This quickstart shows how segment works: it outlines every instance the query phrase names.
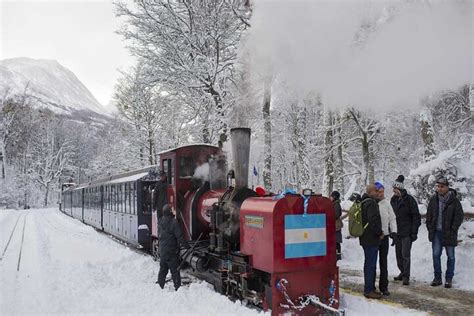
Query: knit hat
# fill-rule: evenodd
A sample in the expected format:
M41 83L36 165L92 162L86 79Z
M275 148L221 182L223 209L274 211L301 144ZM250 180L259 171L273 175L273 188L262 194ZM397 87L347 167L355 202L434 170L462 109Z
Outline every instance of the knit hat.
M404 179L405 179L403 175L399 175L393 184L393 188L399 189L400 190L404 189L404 185L403 183Z
M374 184L378 190L383 189L384 189L384 185L380 182L382 181L376 181Z
M361 201L361 197L359 193L355 192L353 193L352 193L349 199L349 200L353 202L360 201Z
M436 181L437 184L446 185L444 186L449 186L449 183L446 177L439 177Z
M332 196L334 200L339 200L340 198L340 193L337 191L333 191L331 194L331 198Z

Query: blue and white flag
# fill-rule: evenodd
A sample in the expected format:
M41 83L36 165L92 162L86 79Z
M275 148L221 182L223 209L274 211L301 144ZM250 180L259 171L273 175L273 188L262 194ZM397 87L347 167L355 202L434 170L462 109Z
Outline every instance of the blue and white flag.
M306 216L300 215L285 215L285 221L284 225L285 235L285 259L318 256L325 256L327 252L326 225L326 214L307 214Z
M255 166L253 168L253 174L254 176L258 176L258 172Z

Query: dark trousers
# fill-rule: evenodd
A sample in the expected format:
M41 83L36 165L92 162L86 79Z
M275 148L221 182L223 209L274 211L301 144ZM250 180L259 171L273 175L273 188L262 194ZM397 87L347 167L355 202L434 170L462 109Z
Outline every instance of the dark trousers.
M375 281L376 267L378 250L378 246L363 246L365 259L364 262L364 294L368 294L374 291L375 289L374 285Z
M441 257L443 246L443 235L442 231L435 231L435 232L432 244L432 250L433 262L435 278L440 279L442 275L441 266ZM447 269L445 275L446 279L452 279L454 275L455 263L455 247L451 246L447 246L443 248L445 248L447 256Z
M408 279L410 278L410 268L411 254L411 250L412 242L410 237L398 237L395 241L395 245L397 264L403 278Z
M388 263L389 241L389 237L385 236L378 248L379 258L380 277L379 278L379 287L380 291L384 292L388 290ZM376 277L374 274L374 287L375 289L375 285Z
M181 285L181 280L180 273L178 269L179 263L178 255L174 254L169 255L165 254L160 256L160 268L158 276L158 283L162 289L164 287L169 269L171 272L172 278L174 285L176 291Z

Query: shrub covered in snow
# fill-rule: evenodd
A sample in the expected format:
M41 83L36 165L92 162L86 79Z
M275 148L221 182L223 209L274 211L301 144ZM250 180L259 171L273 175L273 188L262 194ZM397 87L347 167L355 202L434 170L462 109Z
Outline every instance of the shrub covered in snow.
M412 170L409 175L415 191L415 195L421 203L427 203L430 197L434 192L437 178L443 176L447 178L451 185L451 187L458 191L458 198L471 200L473 192L473 185L472 178L474 175L474 168L473 163L461 158L458 151L451 149L442 152L434 159L424 163L419 164L417 168Z

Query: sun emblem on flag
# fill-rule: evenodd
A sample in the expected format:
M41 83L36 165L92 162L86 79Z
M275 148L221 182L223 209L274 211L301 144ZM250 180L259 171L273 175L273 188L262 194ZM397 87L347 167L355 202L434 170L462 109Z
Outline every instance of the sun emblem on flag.
M309 235L309 233L308 232L304 232L303 235L303 237L306 241L308 239Z

